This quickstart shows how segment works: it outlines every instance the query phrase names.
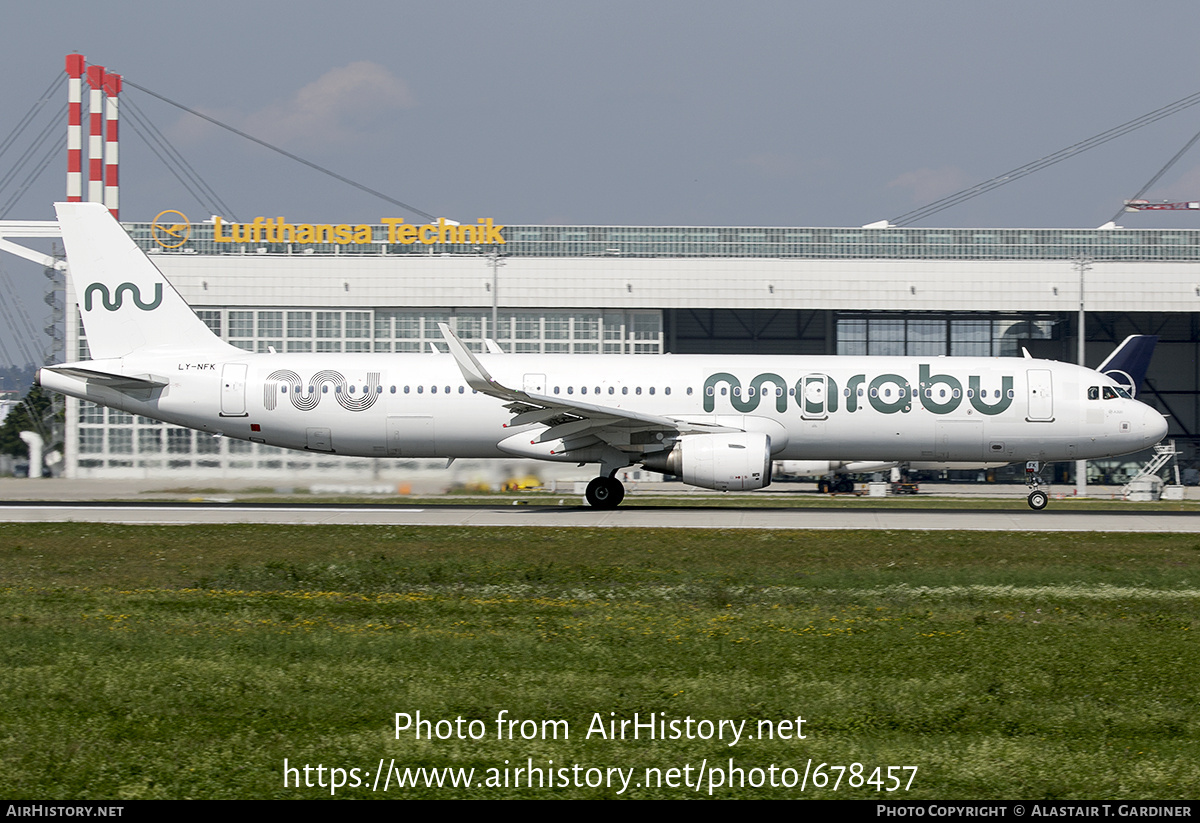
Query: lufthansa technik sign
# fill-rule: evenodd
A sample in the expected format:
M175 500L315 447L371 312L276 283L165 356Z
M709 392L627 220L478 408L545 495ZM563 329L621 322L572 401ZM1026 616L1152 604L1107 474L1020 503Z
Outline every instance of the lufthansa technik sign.
M493 218L480 218L475 225L460 225L442 218L436 223L419 225L406 223L401 218L382 218L381 222L386 228L386 237L377 237L373 225L287 223L284 217L266 218L260 216L247 223L225 223L219 216L213 219L214 230L213 239L215 243L254 243L337 244L341 245L382 243L408 245L460 244L501 245L507 243L502 233L505 226L494 224Z

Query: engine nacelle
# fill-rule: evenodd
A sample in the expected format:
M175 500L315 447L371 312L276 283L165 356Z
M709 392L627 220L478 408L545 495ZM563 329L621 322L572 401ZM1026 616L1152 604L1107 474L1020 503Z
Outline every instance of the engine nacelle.
M678 476L688 485L717 490L751 490L765 487L771 483L771 445L769 436L759 432L735 432L683 436L668 453L649 456L641 462L647 469Z

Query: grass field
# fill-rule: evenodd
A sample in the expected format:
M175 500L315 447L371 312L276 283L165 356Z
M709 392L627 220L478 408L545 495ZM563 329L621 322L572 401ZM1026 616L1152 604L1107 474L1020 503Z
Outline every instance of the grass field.
M336 797L709 797L749 797L1038 798L1194 798L1200 795L1200 660L1194 636L1200 611L1200 535L1067 534L225 526L149 527L55 524L0 525L0 797L45 799L328 797L331 766L345 770ZM371 790L382 758L383 766L475 769L470 787L412 787ZM635 717L678 722L679 739L611 739L588 730ZM396 734L394 715L419 713L439 731L450 739L416 740L411 729ZM532 765L552 786L533 787L514 770ZM496 721L501 712L519 723L501 740ZM911 786L888 793L888 766ZM284 758L297 776L285 787Z

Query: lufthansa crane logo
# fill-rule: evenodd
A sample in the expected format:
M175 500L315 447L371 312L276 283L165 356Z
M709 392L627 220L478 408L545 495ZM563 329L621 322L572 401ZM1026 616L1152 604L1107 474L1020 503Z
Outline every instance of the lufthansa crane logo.
M164 210L155 217L151 227L154 240L164 249L173 249L182 246L190 238L190 223L182 212L175 210Z
M140 290L135 284L128 282L122 283L116 287L114 294L110 296L107 285L98 282L90 284L86 289L84 296L84 310L90 312L93 307L93 296L95 292L99 292L101 302L107 311L117 311L122 307L125 293L129 293L131 300L136 307L144 311L150 311L158 307L162 300L162 284L157 282L154 286L154 299L150 302L144 302L141 298Z
M1120 386L1124 388L1129 392L1130 396L1136 398L1137 392L1137 388L1131 375L1124 371L1117 369L1111 369L1103 373L1112 379Z

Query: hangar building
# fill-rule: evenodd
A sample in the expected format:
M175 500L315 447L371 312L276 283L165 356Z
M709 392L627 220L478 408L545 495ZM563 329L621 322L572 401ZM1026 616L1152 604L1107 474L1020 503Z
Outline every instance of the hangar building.
M677 227L503 225L483 219L467 233L447 221L419 226L391 218L369 226L311 226L269 217L234 225L216 218L191 225L175 212L152 223L125 223L125 227L211 328L232 344L252 351L427 352L441 343L436 323L447 322L478 350L488 336L509 353L708 353L1020 356L1022 346L1038 357L1074 361L1082 289L1088 364L1094 366L1128 333L1158 334L1161 339L1142 398L1170 415L1171 432L1187 459L1194 459L1200 407L1200 230ZM295 452L209 436L72 400L68 404L65 473L74 477L151 476L172 472L219 476L280 475L312 470L370 478L396 463ZM75 305L66 300L66 351L88 356Z

